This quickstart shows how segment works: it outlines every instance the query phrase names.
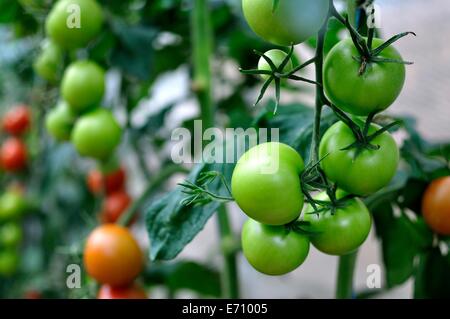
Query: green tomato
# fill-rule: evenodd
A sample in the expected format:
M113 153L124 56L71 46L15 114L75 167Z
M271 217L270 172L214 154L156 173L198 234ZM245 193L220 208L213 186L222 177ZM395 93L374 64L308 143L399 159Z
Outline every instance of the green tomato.
M336 208L334 212L327 210L316 213L312 207L308 204L303 219L311 224L303 226L305 230L315 233L310 236L311 243L319 250L324 253L332 255L346 255L356 250L367 238L371 228L372 222L371 216L367 208L361 200L357 198L352 198L343 203L341 207ZM323 201L330 201L326 193L320 193L315 199Z
M71 140L77 150L81 155L95 158L101 160L105 160L112 155L115 149L120 143L122 131L113 114L108 110L101 108L99 108L84 115L78 119L72 132Z
M0 196L0 222L16 219L21 217L25 211L27 207L27 203L25 199L21 193L17 191L13 190L9 190Z
M81 113L92 107L96 106L101 102L105 89L105 73L103 69L94 62L85 60L75 62L68 66L63 76L61 87L62 96L69 105L71 109L74 113Z
M342 150L356 141L353 133L349 127L342 122L338 122L328 129L324 135L321 141L319 150L320 158L323 158L320 164L328 179L336 183L338 187L349 193L361 196L366 196L375 192L388 185L396 173L399 161L399 151L395 141L389 133L385 132L373 140L372 144L380 146L377 150L364 149L355 157L356 148L346 150ZM372 124L369 130L370 135L380 128L379 126Z
M403 87L405 80L405 65L396 63L388 63L372 62L368 64L364 73L360 76L361 63L353 58L360 56L351 39L345 39L336 44L326 57L323 70L325 92L330 101L345 112L360 116L366 116L373 112L385 110L397 99ZM382 51L379 57L390 59L402 60L402 58L395 48L391 46ZM380 39L373 39L373 45L375 49L384 42Z
M49 112L46 116L46 120L45 122L47 130L52 137L59 141L65 141L70 140L71 133L76 120L75 116L69 107L66 102L59 102L57 106Z
M241 239L244 256L253 267L260 272L269 275L282 275L291 272L302 264L305 260L309 251L309 241L308 237L291 230L284 226L275 226L265 225L249 218L243 226Z
M51 41L47 39L43 43L41 52L34 62L33 67L36 73L41 77L51 83L55 83L60 79L61 72L63 65L63 53L60 47Z
M20 224L16 222L8 222L0 226L0 247L5 248L13 248L19 245L22 240L23 236L23 232Z
M231 184L233 196L240 208L251 218L268 225L284 225L298 218L301 212L303 206L304 200L301 188L299 175L305 167L302 158L294 149L287 145L281 143L271 142L258 145L252 148L243 155L239 160L233 172Z
M1 250L0 253L0 276L9 277L13 275L14 275L17 270L19 263L19 256L16 250L14 249L9 249L5 250Z
M245 18L253 31L265 40L274 44L286 46L298 44L306 40L317 33L325 22L328 15L329 7L329 0L286 0L278 1L278 4L274 11L274 0L243 0L242 5Z
M96 36L100 33L104 19L101 6L96 1L92 0L59 0L53 7L46 19L46 31L48 36L61 47L67 49L74 49L84 47Z
M274 64L278 69L280 66L287 56L287 55L288 54L281 50L275 49L265 52L265 54ZM272 70L268 62L262 57L259 60L258 65L258 69L261 70L272 71ZM290 71L293 67L292 60L290 59L281 72L285 73ZM265 74L261 75L262 80L266 80L271 76L267 75L264 75Z

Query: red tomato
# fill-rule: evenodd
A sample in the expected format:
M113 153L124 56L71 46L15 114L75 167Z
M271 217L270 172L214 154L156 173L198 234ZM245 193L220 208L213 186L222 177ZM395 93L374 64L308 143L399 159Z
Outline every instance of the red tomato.
M115 223L126 210L132 202L131 198L126 191L120 191L111 194L107 196L103 204L103 205L100 217L103 223Z
M6 171L18 171L26 167L27 161L27 152L25 144L19 139L15 137L11 137L5 140L0 150L0 166Z
M30 290L26 292L24 296L26 300L27 299L42 299L42 296L40 292L35 290Z
M14 135L19 135L25 132L29 128L30 122L30 112L26 105L19 105L12 108L3 116L2 125L3 130L8 133Z
M105 175L101 172L97 170L91 170L87 177L87 184L90 191L94 194L99 194L103 192L110 194L117 191L123 189L125 183L126 175L124 170L121 166L120 168Z
M98 293L97 299L147 299L148 297L146 293L142 288L135 284L125 287L113 287L109 285L102 285Z

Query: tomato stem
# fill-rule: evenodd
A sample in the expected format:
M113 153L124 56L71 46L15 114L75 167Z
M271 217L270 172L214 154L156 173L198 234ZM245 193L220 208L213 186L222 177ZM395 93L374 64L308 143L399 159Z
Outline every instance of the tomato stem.
M353 283L354 271L356 263L357 255L357 250L355 252L345 255L339 257L338 274L336 290L336 299L349 299L353 298Z
M191 34L193 49L194 75L192 87L197 95L201 110L201 117L204 130L210 127L214 126L214 103L212 95L212 85L211 64L213 36L210 19L207 0L195 0L191 18ZM239 298L238 278L236 267L236 251L223 251L224 264L224 268L222 272L222 293L223 297L232 298ZM232 236L231 228L226 208L223 204L219 207L218 214L218 219L221 243Z

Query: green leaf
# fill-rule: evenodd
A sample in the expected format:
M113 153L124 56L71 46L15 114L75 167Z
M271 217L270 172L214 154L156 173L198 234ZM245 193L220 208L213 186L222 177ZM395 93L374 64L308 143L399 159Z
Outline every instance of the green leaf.
M432 240L432 234L421 220L416 221L412 221L404 214L398 217L394 216L391 203L387 202L372 210L376 228L377 236L382 239L383 259L386 270L386 277L387 287L390 288L403 283L413 275L415 269L414 264L415 257L420 254L422 250L431 246Z
M417 298L446 298L450 297L450 257L442 256L438 248L429 251L420 256L420 262L415 276L414 297Z
M278 128L281 142L288 144L298 150L305 160L309 158L312 136L314 116L314 110L310 107L297 103L279 106L277 114L273 114L275 103L271 100L267 105L263 112L258 115L255 122L258 127L273 128ZM321 135L323 135L328 128L337 121L336 116L328 109L323 110L321 122Z
M208 220L216 211L220 204L215 201L209 203L204 206L190 206L186 207L180 203L188 196L182 192L183 188L178 185L174 190L155 202L148 209L146 215L146 224L151 244L150 253L151 260L167 260L175 258L190 241L201 231ZM215 171L221 172L229 182L235 164L198 164L189 175L187 179L194 184L202 172ZM210 191L222 195L228 195L227 190L219 178L208 186Z
M155 30L143 25L129 25L120 20L116 19L111 21L112 30L118 40L116 45L111 54L111 64L118 67L127 74L143 80L148 80L150 77L152 62L153 48L152 44L157 34Z
M14 22L19 11L19 6L17 1L15 0L2 0L0 3L0 23L9 23Z
M164 284L170 291L175 292L181 289L187 289L198 293L203 296L220 297L221 293L221 285L219 273L208 266L189 261L181 261L173 263L157 263L152 265L144 274L144 279L146 283Z

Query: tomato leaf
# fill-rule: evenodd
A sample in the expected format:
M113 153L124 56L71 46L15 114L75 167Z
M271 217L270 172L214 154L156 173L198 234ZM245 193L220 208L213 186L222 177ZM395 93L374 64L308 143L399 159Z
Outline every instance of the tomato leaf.
M150 253L151 260L167 260L175 258L190 241L201 231L208 220L216 211L220 204L215 201L209 203L203 206L183 206L182 201L188 196L182 192L183 188L178 185L174 190L161 198L148 208L146 215L146 224L151 244ZM188 176L187 181L195 183L202 172L217 171L223 174L228 182L231 180L231 175L235 164L198 164ZM227 195L227 190L223 183L218 179L208 185L210 191L216 194Z
M450 295L450 258L447 256L442 256L438 248L436 248L421 255L418 268L415 274L414 298L448 298Z
M143 277L146 284L165 285L172 293L182 289L187 289L198 293L203 296L220 297L221 289L220 276L218 272L208 266L189 261L181 261L173 263L160 263L152 264L144 274Z
M288 144L298 150L305 161L309 158L312 136L314 116L314 110L310 107L296 103L279 106L278 110L276 115L272 114L276 104L272 101L267 104L265 108L256 118L256 125L261 128L279 128L279 141ZM338 120L332 112L327 109L324 109L321 121L321 135L333 124Z

